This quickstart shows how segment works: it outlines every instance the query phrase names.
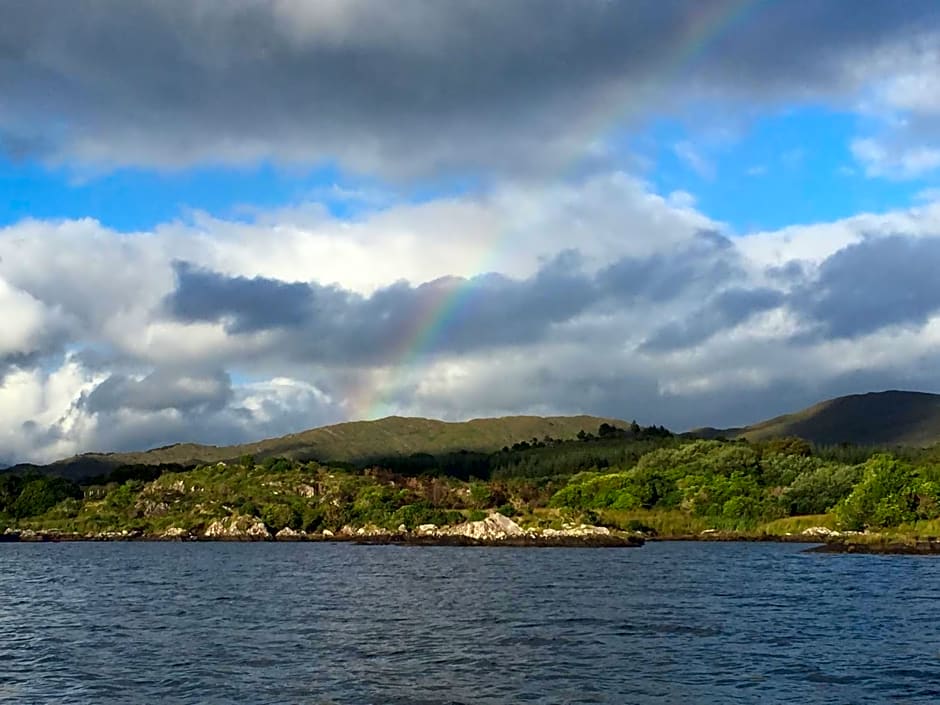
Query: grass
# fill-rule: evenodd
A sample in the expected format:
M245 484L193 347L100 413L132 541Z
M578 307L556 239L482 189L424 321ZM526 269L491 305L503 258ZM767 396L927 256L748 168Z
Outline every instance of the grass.
M706 519L678 510L655 510L637 509L635 510L602 510L598 512L601 523L607 526L623 530L630 530L634 527L642 525L648 527L654 531L657 536L680 536L697 535L710 528L714 528Z
M810 515L787 517L769 522L758 527L758 531L768 534L775 535L798 534L811 527L824 527L830 529L836 529L836 520L833 514L820 514L818 515Z

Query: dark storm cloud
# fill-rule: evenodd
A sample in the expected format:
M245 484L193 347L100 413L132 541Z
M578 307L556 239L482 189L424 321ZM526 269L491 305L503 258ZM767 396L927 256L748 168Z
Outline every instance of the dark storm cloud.
M532 167L576 155L596 134L577 135L579 117L624 105L677 103L701 95L769 99L846 91L852 63L937 21L940 5L926 0L869 0L858 12L842 3L815 0L758 4L740 25L722 23L738 3L696 0L562 1L547 3L536 0L445 2L406 0L395 2L269 2L258 0L201 3L188 0L73 0L0 0L0 142L9 154L102 165L180 165L272 159L308 162L335 157L355 168L416 173L456 166ZM709 18L719 30L714 37L700 37L700 25ZM681 62L703 40L707 48L692 62Z
M287 284L273 279L230 277L181 263L176 266L178 286L166 301L167 312L182 321L223 322L230 334L273 331L294 356L312 360L338 363L347 360L379 362L429 330L428 351L460 352L496 346L531 342L543 337L549 326L577 315L597 298L597 288L591 279L565 266L569 256L563 255L529 279L520 281L492 273L468 279L446 277L416 286L402 282L380 289L367 297L337 287L315 284ZM439 328L447 333L436 337L432 331Z
M386 363L421 336L427 353L461 353L504 346L531 344L547 338L553 328L597 307L605 311L639 304L653 306L696 291L706 296L742 275L737 252L722 238L703 233L687 247L670 255L621 259L593 275L583 272L578 254L566 251L547 263L531 278L519 280L492 273L466 279L450 276L415 286L402 282L378 290L370 296L320 284L287 284L273 279L233 277L181 263L176 263L177 287L165 301L166 313L185 322L221 322L231 334L267 331L277 336L279 346L300 359L333 363L345 361ZM742 291L717 297L725 323L743 315L738 309L759 306Z
M719 234L711 231L700 231L688 246L674 252L657 254L646 258L624 258L610 265L598 275L598 284L605 293L622 302L640 300L656 303L661 303L677 298L693 286L708 292L725 285L735 277L741 275L740 258L731 241Z
M310 288L304 284L292 284L264 278L226 278L195 268L184 262L174 262L178 285L171 302L172 313L183 320L216 320L222 318L231 318L230 330L235 333L290 326L301 324L311 316L313 303Z
M816 278L794 293L790 303L792 308L819 326L818 336L825 338L850 338L871 333L890 326L921 326L940 309L940 239L894 236L868 239L840 250L823 262Z
M757 313L777 308L784 302L784 295L776 290L764 288L751 289L735 288L720 293L711 299L705 306L689 315L684 321L671 323L658 329L639 348L645 352L667 352L692 347L705 341L722 331L732 328L746 321Z
M142 379L137 379L120 374L113 374L95 387L84 399L84 408L91 413L109 412L125 409L148 412L170 409L181 411L219 411L232 399L231 381L227 373L217 372L202 375L166 370L156 370Z

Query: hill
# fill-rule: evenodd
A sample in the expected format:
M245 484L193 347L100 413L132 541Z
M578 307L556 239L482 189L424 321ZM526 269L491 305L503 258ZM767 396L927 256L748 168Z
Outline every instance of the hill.
M347 422L247 444L224 446L179 444L138 452L116 453L89 453L61 460L46 466L17 465L11 470L29 470L58 475L76 480L106 474L118 467L129 465L173 465L186 466L235 460L249 455L259 460L271 457L284 457L300 461L315 460L322 462L363 463L372 459L411 455L417 453L445 453L461 451L491 452L517 443L547 436L558 439L574 439L581 430L593 433L604 422L624 427L629 425L619 420L582 415L569 417L518 416L477 419L464 422L447 422L422 418L389 417L373 421Z
M927 393L893 390L840 397L824 401L800 411L770 419L744 428L720 429L709 428L695 430L693 434L702 437L742 438L753 441L790 436L795 436L819 444L840 444L926 447L940 442L940 395Z

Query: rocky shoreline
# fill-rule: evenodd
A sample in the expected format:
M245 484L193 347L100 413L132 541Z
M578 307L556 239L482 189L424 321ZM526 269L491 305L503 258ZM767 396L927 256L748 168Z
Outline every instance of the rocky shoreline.
M0 543L99 542L262 542L347 543L372 546L383 545L414 546L519 547L568 548L630 548L643 546L647 540L642 537L630 535L590 536L557 536L547 537L537 536L509 537L502 539L477 539L461 536L423 536L412 534L375 534L366 536L344 535L324 536L317 534L300 537L278 537L264 538L242 537L220 537L216 538L190 534L174 537L159 535L149 535L138 532L117 533L81 534L54 532L39 532L27 530L22 532L14 531L0 535Z
M834 540L806 550L811 553L842 554L886 555L940 555L940 539L913 539L909 540L891 539L868 541Z
M159 533L146 533L138 530L104 531L92 533L65 532L51 529L8 529L0 535L0 542L138 541L175 542L217 541L240 542L266 541L275 542L331 542L364 545L431 546L468 546L602 548L639 547L648 542L694 541L699 542L767 542L813 544L806 552L825 553L940 555L940 539L905 539L858 532L842 532L822 527L811 527L799 533L773 534L707 530L697 534L653 536L612 530L605 527L585 524L562 523L560 528L525 528L498 512L493 512L483 519L450 526L422 525L409 529L402 525L393 530L371 525L361 527L345 526L336 532L328 530L309 533L286 528L273 533L259 518L238 513L214 521L200 530L195 531L172 526Z
M87 534L63 532L54 530L6 530L0 537L0 542L125 541L218 541L339 542L366 545L550 547L638 547L644 545L646 538L637 534L611 531L605 527L581 524L563 524L561 529L525 529L500 513L492 513L484 519L453 526L438 527L432 524L421 525L409 531L403 524L393 531L374 526L358 527L347 526L336 532L325 530L321 532L308 533L285 528L273 534L259 519L242 515L234 515L213 522L200 533L172 526L157 535L134 530L108 531Z

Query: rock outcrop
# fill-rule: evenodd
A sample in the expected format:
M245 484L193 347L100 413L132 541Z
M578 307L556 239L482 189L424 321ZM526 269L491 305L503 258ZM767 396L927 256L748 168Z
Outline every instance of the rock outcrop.
M599 526L584 524L572 525L574 524L563 524L561 529L555 529L547 528L541 531L540 535L544 537L578 537L601 536L610 536L611 532L608 528Z
M275 538L278 540L287 541L292 541L303 540L307 538L307 534L301 531L297 531L289 527L284 527L275 534Z
M215 521L204 531L204 538L251 540L266 540L271 538L271 534L260 519L243 515L234 515L227 518Z
M425 535L439 535L462 536L470 539L487 541L500 540L508 538L525 536L527 532L515 522L498 512L494 512L482 520L469 522L437 531Z
M166 529L161 535L162 538L171 539L180 539L188 537L191 534L188 530L178 527L173 526Z
M821 526L814 526L806 529L801 532L803 536L815 538L827 538L840 535L840 532Z

